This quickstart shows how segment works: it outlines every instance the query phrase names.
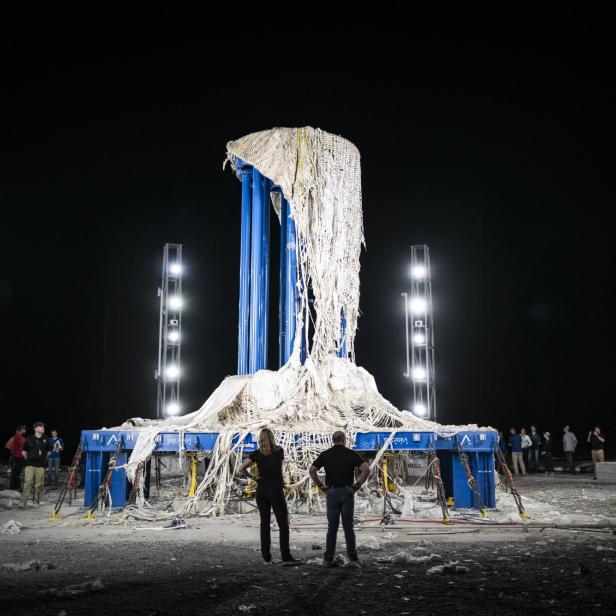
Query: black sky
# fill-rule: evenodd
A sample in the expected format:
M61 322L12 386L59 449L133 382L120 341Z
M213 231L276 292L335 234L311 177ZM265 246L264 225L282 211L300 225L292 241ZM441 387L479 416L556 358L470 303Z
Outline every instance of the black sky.
M363 193L367 250L362 257L362 315L357 338L357 361L375 375L380 391L396 405L409 408L411 393L405 378L401 292L408 289L409 245L419 242L431 245L439 409L441 421L487 423L504 427L530 423L556 430L566 421L581 433L601 421L609 431L614 422L613 250L614 86L612 26L602 15L544 12L487 14L477 11L431 13L416 8L397 26L401 16L349 28L342 42L314 24L292 35L246 41L230 35L227 21L210 19L206 30L190 19L141 21L106 26L57 24L47 29L14 28L4 37L1 192L3 254L0 279L4 349L0 396L3 432L8 435L16 423L41 419L75 438L77 430L115 424L129 416L152 416L154 409L158 287L162 246L166 241L183 243L186 263L183 364L183 398L187 409L195 409L236 365L240 186L229 171L222 171L226 142L253 131L279 126L314 125L352 140L362 153Z

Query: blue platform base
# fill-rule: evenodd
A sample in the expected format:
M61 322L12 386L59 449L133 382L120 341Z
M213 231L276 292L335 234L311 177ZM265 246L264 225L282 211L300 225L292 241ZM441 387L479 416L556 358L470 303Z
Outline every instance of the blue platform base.
M468 484L466 473L458 455L461 450L467 454L470 467L485 507L493 509L496 505L493 451L497 442L496 432L461 432L445 437L432 432L398 432L391 441L389 451L436 451L441 464L441 471L447 497L454 497L454 507L463 509L475 507L474 497ZM110 456L116 451L120 440L122 444L117 458L118 466L125 463L138 438L139 431L84 430L81 434L82 447L85 457L86 469L84 507L90 506L105 475ZM189 452L213 450L218 436L216 432L192 432L183 434L182 449ZM113 507L124 507L130 490L124 469L113 470L110 489ZM357 433L353 449L360 451L379 451L390 436L389 432ZM162 432L156 438L155 453L177 452L180 448L180 434L176 432ZM244 452L254 451L257 447L255 436L250 434L244 441Z

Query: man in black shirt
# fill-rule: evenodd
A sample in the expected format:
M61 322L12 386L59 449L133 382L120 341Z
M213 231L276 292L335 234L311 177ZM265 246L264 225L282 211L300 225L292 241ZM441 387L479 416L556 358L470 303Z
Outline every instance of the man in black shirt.
M600 427L596 426L593 431L589 432L587 441L591 446L591 452L594 470L594 475L593 479L597 480L597 463L604 462L604 450L605 436L602 432Z
M34 507L38 508L40 504L40 494L43 488L48 449L48 441L44 434L44 423L38 422L33 425L34 430L34 434L28 437L25 441L22 447L22 452L25 459L24 487L22 493L19 507L24 508L31 493L33 493L33 499Z
M328 527L324 560L326 565L331 566L335 555L336 542L340 519L341 517L345 537L347 553L352 565L360 567L356 547L356 540L353 526L354 504L354 494L368 478L370 471L368 464L355 452L345 446L345 434L337 430L332 437L334 446L320 454L309 469L310 476L319 489L326 493ZM324 485L320 480L317 473L320 468L325 468L326 477ZM360 477L354 483L354 473L356 467L360 469Z

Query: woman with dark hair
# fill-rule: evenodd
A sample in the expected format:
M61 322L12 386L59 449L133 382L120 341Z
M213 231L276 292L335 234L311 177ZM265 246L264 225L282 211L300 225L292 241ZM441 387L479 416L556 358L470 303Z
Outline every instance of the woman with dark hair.
M276 444L274 436L271 430L266 428L261 430L258 440L259 449L249 454L239 468L239 473L257 482L256 501L260 515L260 536L262 556L266 564L271 564L272 558L270 549L271 543L271 533L270 526L272 508L279 528L280 542L280 547L283 565L296 565L302 563L291 556L289 544L289 535L288 512L285 498L282 469L284 456L283 449ZM258 477L248 471L249 467L256 463L258 471Z

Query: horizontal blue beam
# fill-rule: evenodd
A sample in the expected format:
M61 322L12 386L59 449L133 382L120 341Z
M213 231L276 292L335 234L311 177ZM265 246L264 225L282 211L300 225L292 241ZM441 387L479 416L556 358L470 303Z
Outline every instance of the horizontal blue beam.
M432 449L441 450L473 452L492 452L498 439L495 432L464 431L448 437L440 436L433 432L405 432L397 432L390 445L390 449L398 451L428 451ZM118 439L122 440L121 450L132 450L140 433L137 431L84 430L81 436L84 452L114 452L118 446ZM183 434L183 449L187 451L213 451L218 436L218 432L188 432ZM384 445L391 432L367 432L357 434L353 449L361 451L377 451ZM155 452L177 452L180 448L180 432L162 432L156 437ZM251 451L257 448L255 435L248 435L244 442L244 451ZM235 444L240 436L234 436ZM315 435L315 442L319 439Z

